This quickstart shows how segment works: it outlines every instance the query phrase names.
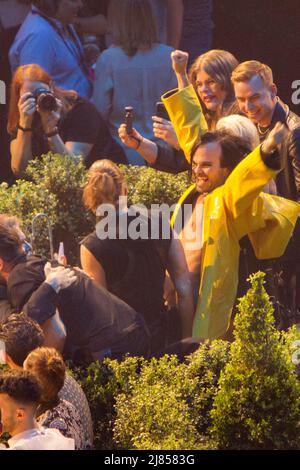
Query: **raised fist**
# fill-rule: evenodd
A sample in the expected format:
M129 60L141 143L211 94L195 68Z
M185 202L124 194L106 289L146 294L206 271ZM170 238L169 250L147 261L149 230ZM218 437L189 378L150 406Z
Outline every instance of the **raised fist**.
M178 74L184 74L186 73L189 56L190 55L186 52L178 50L176 50L171 53L172 65L174 72Z

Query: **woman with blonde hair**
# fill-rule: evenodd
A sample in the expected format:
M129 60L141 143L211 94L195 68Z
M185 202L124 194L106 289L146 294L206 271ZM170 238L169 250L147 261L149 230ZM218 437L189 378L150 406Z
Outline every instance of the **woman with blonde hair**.
M172 48L166 45L158 43L157 39L156 26L149 0L111 0L108 15L108 19L112 33L113 45L103 52L98 59L96 69L96 79L94 85L93 102L102 116L107 122L112 135L119 143L118 134L118 128L123 121L124 115L124 107L132 106L134 110L134 124L138 131L150 139L154 138L151 118L155 113L155 104L164 92L176 85L176 81L172 70L170 56ZM144 161L136 151L139 143L135 141L135 148L124 148L128 162L132 164L144 164Z
M52 348L41 347L34 350L29 354L24 362L23 368L34 376L37 380L40 386L42 392L41 399L41 403L37 410L37 421L42 427L58 429L65 437L72 437L75 441L75 448L79 450L87 448L83 436L85 435L80 415L74 405L67 401L58 397L58 393L62 388L64 384L66 371L66 367L62 357L58 351Z
M86 237L81 244L81 263L83 268L94 280L142 314L150 332L152 353L157 352L168 344L182 337L191 336L192 325L194 310L192 290L189 273L183 251L179 240L174 237L167 218L168 234L164 233L164 221L158 214L149 216L139 216L139 222L144 224L147 237L134 239L130 235L130 224L135 222L137 216L131 214L126 205L119 205L120 197L127 195L127 185L123 174L117 166L108 160L102 160L94 164L90 169L88 181L84 189L83 199L87 208L96 213L101 204L112 204L115 208L117 214L116 219L117 230L112 237L102 237L98 229ZM179 316L178 320L174 311L172 317L164 305L164 285L166 269L169 272L177 291ZM170 326L178 327L181 322L181 331L171 336ZM154 228L157 232L156 240L151 238ZM122 235L119 231L118 227L122 227ZM141 228L140 235L145 232Z

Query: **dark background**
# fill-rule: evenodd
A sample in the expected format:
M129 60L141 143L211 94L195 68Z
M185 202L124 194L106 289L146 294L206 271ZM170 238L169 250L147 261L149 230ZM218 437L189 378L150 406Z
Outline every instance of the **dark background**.
M215 25L213 47L227 50L234 54L239 61L255 59L267 64L273 69L274 81L278 87L278 94L291 108L295 112L300 114L300 105L292 105L291 98L293 91L291 85L294 80L300 79L300 0L214 0L213 18Z

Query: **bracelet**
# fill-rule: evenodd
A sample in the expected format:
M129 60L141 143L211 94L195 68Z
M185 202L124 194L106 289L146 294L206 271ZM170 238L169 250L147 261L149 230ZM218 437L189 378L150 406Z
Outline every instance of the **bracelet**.
M26 128L22 127L18 122L17 126L17 130L18 129L24 132L31 132L34 130L31 128Z
M48 138L50 138L58 134L59 132L57 127L56 127L53 129L54 130L48 133L45 133L45 136Z
M136 137L133 137L135 141L136 140L138 143L136 148L135 146L135 150L138 150L143 140L143 136L141 139L137 139Z

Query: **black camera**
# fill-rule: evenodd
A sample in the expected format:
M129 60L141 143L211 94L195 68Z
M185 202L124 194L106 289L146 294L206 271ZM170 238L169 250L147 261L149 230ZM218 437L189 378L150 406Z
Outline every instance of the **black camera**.
M47 112L56 111L57 109L57 105L55 96L52 91L42 88L38 88L33 94L37 104L39 108L43 111L49 111Z

